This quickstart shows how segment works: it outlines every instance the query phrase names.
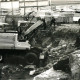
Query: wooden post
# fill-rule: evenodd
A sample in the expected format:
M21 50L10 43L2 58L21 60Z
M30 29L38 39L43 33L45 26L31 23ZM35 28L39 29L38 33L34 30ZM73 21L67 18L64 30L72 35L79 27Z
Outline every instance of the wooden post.
M38 0L37 1L37 12L38 10Z
M24 16L25 14L25 0L24 1Z

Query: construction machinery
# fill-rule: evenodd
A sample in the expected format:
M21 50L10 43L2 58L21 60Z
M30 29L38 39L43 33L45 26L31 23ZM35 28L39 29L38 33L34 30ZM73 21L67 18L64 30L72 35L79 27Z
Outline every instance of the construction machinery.
M26 64L33 65L39 65L40 60L42 61L43 59L45 63L45 59L47 58L47 52L45 53L43 53L43 47L38 45L36 46L36 39L35 41L36 37L35 39L36 36L38 40L37 41L38 42L41 44L42 44L40 40L40 39L44 39L42 38L44 35L42 35L47 33L46 32L48 31L44 30L45 25L44 24L44 23L48 25L46 26L50 28L50 25L49 27L51 17L46 17L46 20L44 21L45 18L42 19L40 16L34 17L36 16L31 16L31 17L29 16L31 13L27 16L29 17L26 17L27 20L26 21L24 20L18 21L18 25L16 29L15 25L14 23L14 27L12 24L12 28L8 23L0 23L0 60L1 62L7 58L13 55L13 56L16 55L21 57L25 60ZM39 36L43 36L41 37ZM48 30L49 32L49 29ZM42 33L43 31L43 34Z
M2 61L7 57L10 55L15 55L23 57L25 60L26 64L33 65L31 64L38 65L40 61L40 59L45 59L45 54L42 53L42 49L37 47L33 47L29 42L28 37L27 39L27 35L36 30L39 26L43 24L44 23L40 20L39 20L35 23L31 23L33 22L25 21L28 23L24 26L25 27L21 26L21 22L19 27L18 25L17 31L14 30L10 27L8 23L0 23L0 61ZM23 22L25 22L24 20Z

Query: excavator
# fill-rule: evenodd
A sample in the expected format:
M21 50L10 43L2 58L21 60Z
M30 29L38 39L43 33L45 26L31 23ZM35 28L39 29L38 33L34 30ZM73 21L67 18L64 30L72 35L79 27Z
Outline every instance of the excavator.
M46 58L46 54L43 54L42 52L43 50L41 48L32 46L29 41L29 35L31 38L30 34L32 35L31 33L33 32L34 33L37 29L39 27L43 24L43 21L39 20L38 21L34 23L35 22L27 21L23 21L20 23L19 21L19 27L18 25L17 31L14 31L10 29L10 25L9 28L7 23L0 23L0 62L4 62L2 61L6 59L5 58L11 55L11 56L14 55L20 56L24 58L25 59L25 63L29 65L39 65L40 60L44 59L43 60ZM24 23L26 23L26 25L24 26L21 25Z

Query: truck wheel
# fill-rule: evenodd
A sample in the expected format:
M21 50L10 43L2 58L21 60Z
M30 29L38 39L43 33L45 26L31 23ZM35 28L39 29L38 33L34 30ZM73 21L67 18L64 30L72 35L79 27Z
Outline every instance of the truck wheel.
M26 59L26 63L30 65L37 65L38 61L38 56L34 53L28 53L28 55L27 53L25 57Z

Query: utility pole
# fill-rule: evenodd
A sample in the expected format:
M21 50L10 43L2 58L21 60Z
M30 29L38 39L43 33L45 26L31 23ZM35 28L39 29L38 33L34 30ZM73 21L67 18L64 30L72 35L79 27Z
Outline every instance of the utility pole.
M13 0L11 0L12 12L12 17L13 15Z
M24 16L25 14L25 0L24 1Z
M37 1L37 12L38 10L38 0Z
M49 6L51 6L51 0L48 0Z

